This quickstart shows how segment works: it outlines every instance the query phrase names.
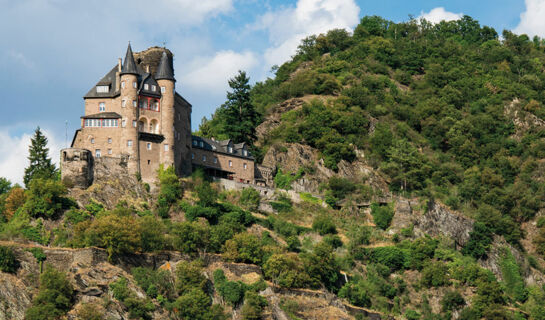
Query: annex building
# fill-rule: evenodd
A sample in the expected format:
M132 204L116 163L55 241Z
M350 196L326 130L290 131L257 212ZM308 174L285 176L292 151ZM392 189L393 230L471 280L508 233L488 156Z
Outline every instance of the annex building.
M134 53L129 43L124 60L120 59L84 96L84 114L81 118L81 128L76 130L70 148L61 150L61 166L62 180L67 184L86 188L93 183L95 166L99 161L103 164L121 166L131 174L139 175L144 182L154 182L160 165L173 166L180 177L188 175L197 167L202 167L210 175L250 184L261 183L261 178L256 181L256 171L253 158L245 144L235 144L231 140L221 141L192 136L191 131L191 119L192 105L177 92L173 64L173 54L166 48L153 47L141 52Z

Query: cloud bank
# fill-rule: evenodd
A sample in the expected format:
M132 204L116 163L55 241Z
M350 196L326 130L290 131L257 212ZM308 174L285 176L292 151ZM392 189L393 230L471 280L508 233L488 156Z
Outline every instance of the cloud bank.
M520 18L520 22L516 28L513 31L518 34L526 34L530 36L534 36L537 35L541 37L545 37L545 0L525 0L526 8L525 12L521 13Z
M446 11L444 7L437 7L426 13L421 11L421 15L417 18L422 18L428 21L436 24L442 21L449 21L458 20L462 18L463 17L463 13L455 13L447 11Z

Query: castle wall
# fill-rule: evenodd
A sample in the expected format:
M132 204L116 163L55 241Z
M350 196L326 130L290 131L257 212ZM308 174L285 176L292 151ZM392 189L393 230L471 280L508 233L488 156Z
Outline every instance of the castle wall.
M154 183L157 179L157 171L160 165L160 154L165 153L164 149L163 144L159 143L151 142L143 140L140 140L140 168L141 176L143 181L149 183ZM149 143L152 149L148 149L148 145Z
M160 162L166 166L175 166L174 155L176 151L175 142L175 111L174 107L175 85L174 81L168 80L158 80L157 82L160 88L165 88L162 93L162 97L160 102L161 114L161 122L162 134L165 138L162 144L169 146L169 151L160 153Z
M74 148L61 149L60 170L61 168L61 180L66 186L85 189L91 185L94 177L93 168L93 158L89 150Z
M119 96L115 98L92 98L85 99L85 115L95 114L100 113L99 106L100 103L105 103L105 112L119 112L120 107L120 103Z
M174 161L176 165L176 171L179 176L185 176L190 175L192 171L191 152L191 120L192 106L186 101L178 95L176 95L175 100L175 123L174 123L176 135L174 149Z

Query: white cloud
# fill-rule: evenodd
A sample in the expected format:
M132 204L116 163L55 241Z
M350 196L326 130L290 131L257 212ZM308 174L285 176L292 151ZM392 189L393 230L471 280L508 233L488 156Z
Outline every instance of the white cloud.
M255 67L258 63L258 59L254 53L249 51L238 53L230 50L217 52L213 57L200 57L194 60L190 64L190 71L184 74L181 81L183 86L187 86L198 91L207 91L211 95L219 94L223 95L228 86L227 80L231 78L237 74L238 70L248 71Z
M455 13L447 11L442 7L438 7L431 10L431 11L427 13L422 12L418 19L422 18L430 22L434 23L438 23L442 21L447 21L458 20L462 18L463 17L463 13Z
M18 183L23 186L23 180L24 170L28 165L28 149L33 132L27 132L17 135L10 134L9 130L5 128L0 128L0 154L3 154L0 158L0 177L4 177L8 179L13 183ZM61 148L61 144L59 141L49 130L41 130L48 139L49 154L54 163L58 166L59 158L59 152Z
M281 64L291 57L295 52L297 47L302 39L310 35L323 33L335 28L341 28L351 30L359 21L359 15L360 9L356 4L354 0L299 0L294 8L287 8L280 10L267 13L259 18L252 28L257 29L264 29L268 32L272 47L266 50L264 56L267 67L277 64Z
M526 11L520 14L521 21L518 26L514 30L515 33L520 34L526 34L530 36L537 35L543 37L545 36L545 0L525 0L526 7Z

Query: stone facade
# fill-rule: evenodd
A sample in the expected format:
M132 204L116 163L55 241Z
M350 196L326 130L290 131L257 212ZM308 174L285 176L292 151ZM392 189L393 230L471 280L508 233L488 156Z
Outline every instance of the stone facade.
M191 135L191 118L192 106L176 90L171 52L164 48L153 47L141 52L133 54L129 44L124 62L120 59L116 65L84 96L84 114L81 118L81 129L76 130L71 147L61 151L61 166L62 180L75 187L86 188L92 184L97 170L93 164L98 163L122 164L129 174L139 174L144 182L152 183L156 181L158 167L163 166L173 166L179 176L190 175L194 167L203 167L209 175L230 179L247 184L269 185L272 181L271 170L264 167L258 170L245 142L237 144L230 140L219 141L198 137Z
M81 121L81 129L77 130L71 146L75 150L82 149L90 151L92 158L110 157L126 159L129 172L140 174L144 182L153 182L156 178L156 172L160 165L174 166L179 175L191 174L190 142L191 136L191 116L192 106L176 92L174 74L172 67L172 54L166 49L154 47L133 55L130 44L123 65L121 59L115 67L88 92L84 99L84 115ZM73 175L73 170L62 170L63 175ZM71 165L63 160L60 165L67 168ZM76 151L66 150L69 154Z

